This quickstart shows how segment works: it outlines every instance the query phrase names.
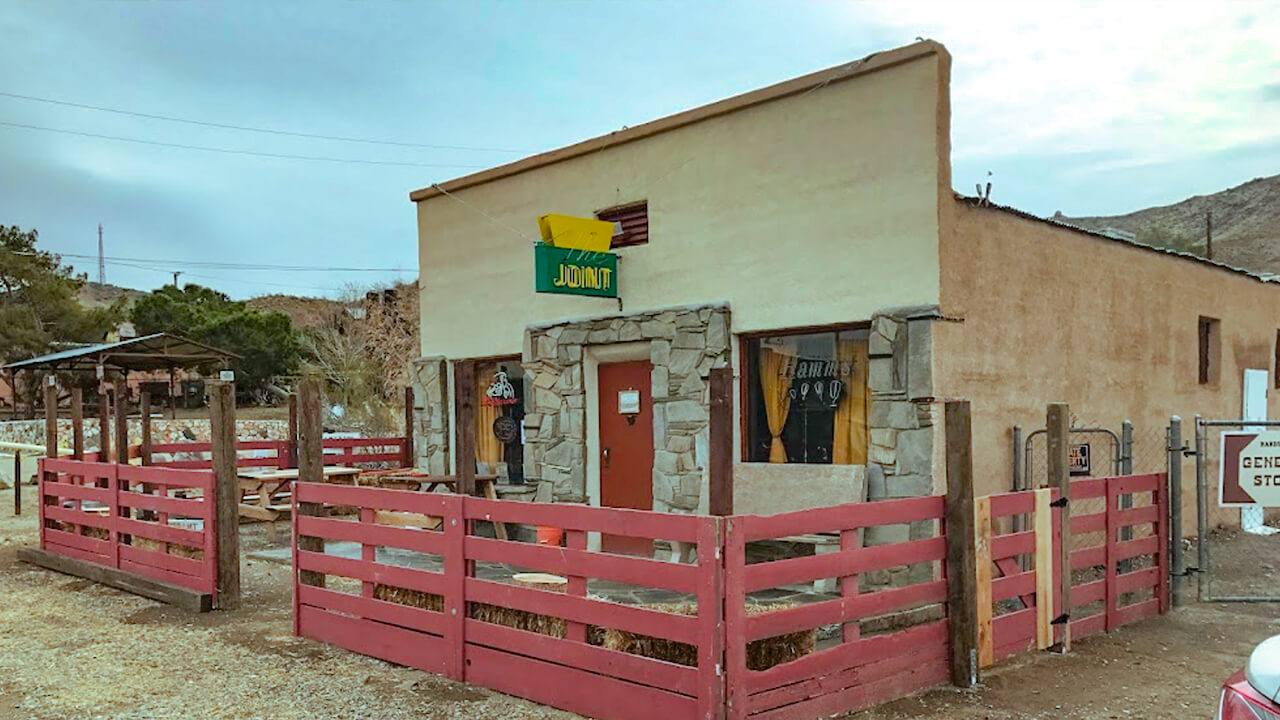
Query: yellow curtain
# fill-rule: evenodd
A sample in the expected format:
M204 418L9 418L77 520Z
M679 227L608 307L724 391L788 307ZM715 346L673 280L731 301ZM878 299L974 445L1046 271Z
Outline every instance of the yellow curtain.
M781 438L790 406L790 388L796 365L794 352L785 353L761 346L759 358L759 373L769 432L772 438L769 459L769 463L786 463L788 460L785 447Z
M845 385L842 396L836 410L834 422L833 464L863 464L867 463L869 394L867 387L868 340L841 339L837 341L837 361L842 374L840 379ZM843 374L847 367L851 370L849 375Z
M497 464L503 460L504 447L493 433L493 422L503 413L503 407L498 405L489 405L484 403L485 393L493 379L493 371L497 368L490 368L486 371L476 373L476 421L475 434L476 460L487 465L487 473L497 473Z

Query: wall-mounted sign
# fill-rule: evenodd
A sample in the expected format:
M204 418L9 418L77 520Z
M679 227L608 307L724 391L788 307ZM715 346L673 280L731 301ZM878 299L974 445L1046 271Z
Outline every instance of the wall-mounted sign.
M790 391L792 406L802 410L835 409L846 387L847 379L851 369L830 359L797 359Z
M219 380L225 382L234 382L235 378L234 371L232 370L221 370L219 373Z
M496 418L493 423L492 427L492 431L496 439L505 444L509 444L516 441L520 436L520 427L518 422L512 417L503 415Z
M1068 464L1069 474L1074 475L1089 475L1091 472L1091 449L1089 443L1071 443L1068 448Z
M510 382L504 369L495 372L494 378L481 401L483 405L513 405L517 403L514 387Z
M618 410L619 414L628 415L635 415L640 413L640 403L641 405L640 391L632 389L618 391Z
M584 218L555 214L549 214L538 217L540 234L544 243L558 248L582 250L602 253L609 251L614 231L614 223L590 218Z
M611 253L562 248L543 243L535 244L535 283L537 292L605 297L618 297L617 268L618 256Z
M1224 432L1221 436L1221 444L1219 476L1219 502L1221 506L1230 507L1256 504L1265 507L1280 507L1280 431L1271 430L1258 432Z

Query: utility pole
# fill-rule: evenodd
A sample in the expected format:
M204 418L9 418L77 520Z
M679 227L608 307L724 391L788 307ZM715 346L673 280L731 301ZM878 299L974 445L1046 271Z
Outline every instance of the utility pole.
M98 283L105 286L105 264L103 238L103 228L101 222L98 227Z
M173 271L173 284L176 289L178 286L178 278L182 273L182 271Z
M1210 209L1209 211L1206 211L1206 259L1213 259L1212 232L1212 213Z

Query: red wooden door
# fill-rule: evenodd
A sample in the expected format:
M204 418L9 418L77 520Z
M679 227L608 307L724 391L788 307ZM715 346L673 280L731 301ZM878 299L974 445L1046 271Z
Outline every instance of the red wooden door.
M652 483L654 448L651 392L651 364L647 361L601 364L598 370L600 458L600 502L601 506L649 510L653 508ZM652 540L605 535L601 540L604 551L649 556L653 550ZM620 402L629 390L639 394L638 413L620 414Z

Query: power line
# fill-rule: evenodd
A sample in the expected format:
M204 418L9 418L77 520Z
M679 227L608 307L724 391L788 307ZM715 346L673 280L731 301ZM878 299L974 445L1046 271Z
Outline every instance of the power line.
M487 166L463 164L429 164L409 162L385 161L273 153L173 143L77 131L33 125L0 121L0 126L3 126L93 138L149 145L227 154L243 155L270 158L370 165L434 168L446 168L479 169Z
M268 286L324 292L331 292L338 291L342 288L323 287L285 284L266 281L252 281L208 275L183 272L181 273L197 278L255 286ZM171 274L168 270L120 261L106 260L110 264L132 268Z
M335 141L417 148L487 152L519 153L524 151L515 149L452 145L428 144L308 133L203 121L164 115L146 113L32 96L0 91L0 96L24 100L143 118L210 127L268 134Z
M168 268L175 266L200 267L212 269L289 271L303 272L307 271L324 272L417 272L417 269L403 268L384 268L287 265L230 263L143 258L117 257L106 256L105 260L117 263L147 263ZM59 256L83 259L94 259L97 255L91 255L59 252ZM33 256L36 253L16 253ZM166 272L173 272L169 268Z

